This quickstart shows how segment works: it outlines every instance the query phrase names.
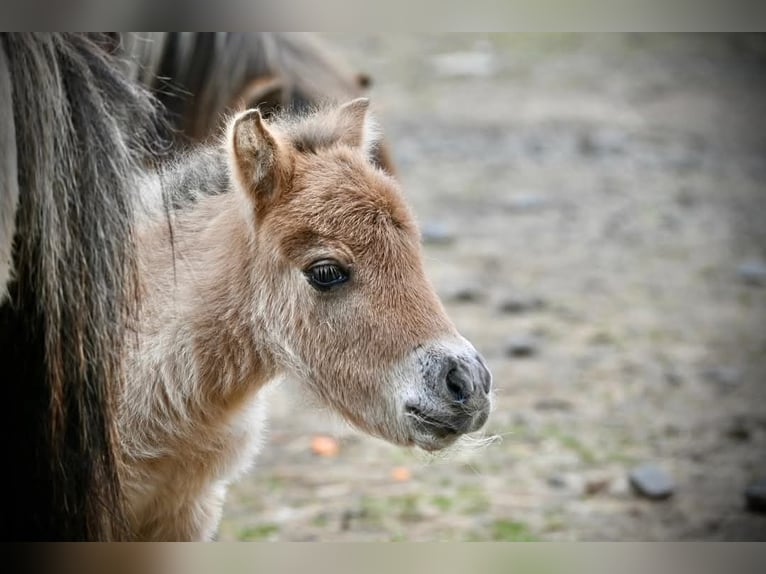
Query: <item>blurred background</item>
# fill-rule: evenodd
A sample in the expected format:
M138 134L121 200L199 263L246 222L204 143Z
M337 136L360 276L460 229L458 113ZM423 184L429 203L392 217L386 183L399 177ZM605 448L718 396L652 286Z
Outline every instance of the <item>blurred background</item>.
M218 539L355 541L380 540L605 540L766 539L766 468L766 41L761 36L653 35L358 35L322 35L338 54L372 79L371 95L402 185L421 225L428 272L458 329L485 355L494 374L497 403L486 430L500 439L483 449L435 459L364 436L302 398L288 382L272 390L271 434L252 472L231 488Z

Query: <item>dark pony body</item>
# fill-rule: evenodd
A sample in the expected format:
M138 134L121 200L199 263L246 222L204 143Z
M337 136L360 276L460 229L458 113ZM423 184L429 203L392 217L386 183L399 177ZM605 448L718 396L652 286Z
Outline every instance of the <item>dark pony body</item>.
M0 41L0 152L4 170L0 185L0 254L11 253L11 261L0 259L0 291L6 292L0 310L0 362L4 391L1 438L5 461L6 501L0 516L0 530L4 540L104 540L125 538L119 479L119 460L115 460L112 393L122 375L121 357L128 319L136 303L133 235L132 180L144 158L155 121L155 105L150 95L126 77L91 38L73 34L1 34Z

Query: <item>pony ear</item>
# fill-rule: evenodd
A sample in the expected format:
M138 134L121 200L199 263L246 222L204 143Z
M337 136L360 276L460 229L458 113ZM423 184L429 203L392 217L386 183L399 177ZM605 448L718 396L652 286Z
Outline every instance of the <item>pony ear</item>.
M275 194L278 181L278 161L279 147L276 139L267 127L258 109L250 109L237 115L230 125L229 134L229 144L233 174L235 179L250 198L254 200L257 208L265 206L266 202Z
M374 150L377 146L378 134L377 126L368 113L369 103L369 98L357 98L339 107L337 111L337 118L340 142L351 147L361 147L368 157L372 157Z

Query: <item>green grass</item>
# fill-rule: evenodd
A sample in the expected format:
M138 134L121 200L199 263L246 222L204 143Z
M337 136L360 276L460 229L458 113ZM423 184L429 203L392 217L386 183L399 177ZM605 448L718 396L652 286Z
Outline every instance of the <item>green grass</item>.
M478 514L486 512L490 509L490 500L485 491L480 487L472 485L463 485L458 488L456 496L456 500L463 514Z
M520 522L500 519L494 522L491 527L491 534L492 540L497 541L525 542L538 541L539 539L534 535L526 524Z
M262 524L248 527L241 528L238 534L239 541L249 541L264 540L279 532L279 528L277 525L269 523Z
M361 516L366 523L370 524L382 524L385 518L394 518L403 521L413 522L422 520L423 515L420 509L420 496L416 494L407 494L398 496L391 496L384 498L380 498L369 496L363 496L360 503Z
M431 498L431 504L436 507L443 512L447 512L452 509L454 503L453 499L443 495L437 495Z
M401 496L389 497L388 501L391 506L400 519L406 521L417 521L422 519L422 514L419 508L419 496L414 494L409 494Z
M562 446L576 453L583 462L587 464L594 464L598 459L594 451L584 444L575 436L567 434L556 428L549 427L544 430L544 435L556 441Z

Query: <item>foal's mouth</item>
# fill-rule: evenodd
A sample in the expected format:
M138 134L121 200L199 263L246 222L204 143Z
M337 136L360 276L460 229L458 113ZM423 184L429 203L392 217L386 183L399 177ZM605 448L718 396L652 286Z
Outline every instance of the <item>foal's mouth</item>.
M406 416L412 420L412 423L416 428L421 429L438 438L445 438L454 435L462 434L460 430L455 424L449 422L443 418L432 414L427 413L418 407L408 406L405 410Z
M405 408L405 415L411 426L412 432L412 443L421 448L428 451L436 451L451 445L462 435L480 429L488 418L488 412L481 411L471 414L461 408L456 412L446 412L431 410L427 410L417 406L410 405Z

